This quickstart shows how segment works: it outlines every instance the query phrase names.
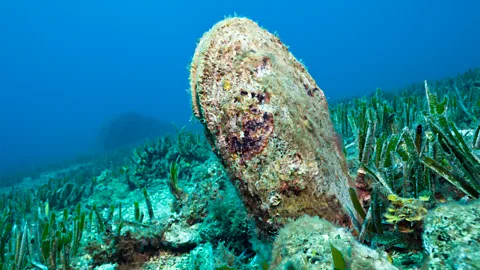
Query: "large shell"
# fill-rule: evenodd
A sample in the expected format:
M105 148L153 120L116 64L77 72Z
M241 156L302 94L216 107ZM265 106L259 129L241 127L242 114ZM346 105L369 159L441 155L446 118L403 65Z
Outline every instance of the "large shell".
M345 208L353 209L348 193L346 165L330 120L327 103L323 93L301 63L292 55L278 37L261 28L251 20L244 18L228 18L218 23L200 39L193 58L190 77L193 111L203 124L212 147L224 164L250 213L255 217L259 228L266 233L274 232L290 218L296 218L304 214L317 215L340 225L351 226L351 220Z

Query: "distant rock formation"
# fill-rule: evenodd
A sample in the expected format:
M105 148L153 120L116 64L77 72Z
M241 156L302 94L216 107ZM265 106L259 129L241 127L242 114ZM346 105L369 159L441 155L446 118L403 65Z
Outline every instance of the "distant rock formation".
M165 123L153 117L144 116L135 112L126 112L118 115L112 119L103 126L99 135L99 142L104 149L108 150L134 143L146 138L161 136L166 134L175 132L174 127L171 123Z

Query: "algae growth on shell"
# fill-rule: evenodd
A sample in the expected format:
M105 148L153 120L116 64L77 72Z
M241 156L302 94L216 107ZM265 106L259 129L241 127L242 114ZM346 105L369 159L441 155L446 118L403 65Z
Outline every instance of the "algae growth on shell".
M343 154L337 144L324 94L302 64L288 50L278 37L261 28L254 22L245 18L229 18L218 23L202 37L196 49L191 66L190 82L194 115L203 123L210 144L225 166L234 184L239 191L246 206L256 219L259 229L267 233L275 231L290 218L294 219L304 214L317 215L332 222L347 226L351 226L351 217L347 214L352 208L348 193L348 173Z

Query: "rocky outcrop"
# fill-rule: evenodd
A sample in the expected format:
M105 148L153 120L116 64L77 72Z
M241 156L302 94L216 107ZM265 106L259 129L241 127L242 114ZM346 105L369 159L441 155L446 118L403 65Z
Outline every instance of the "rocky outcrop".
M337 227L326 221L317 217L304 216L293 222L288 224L281 230L274 243L272 254L272 260L271 269L333 269L334 264L332 253L332 248L337 250L341 256L346 269L378 269L384 270L397 269L388 260L385 252L378 252L360 244L348 231L343 228Z

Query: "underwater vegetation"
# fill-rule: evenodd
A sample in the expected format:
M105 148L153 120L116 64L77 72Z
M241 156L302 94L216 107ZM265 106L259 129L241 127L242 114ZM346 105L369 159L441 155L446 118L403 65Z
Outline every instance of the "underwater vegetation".
M33 188L14 188L1 196L0 236L1 244L0 269L87 269L110 264L123 269L133 269L149 263L149 259L159 257L151 265L184 269L190 264L190 252L200 258L199 252L206 243L214 244L212 251L228 258L228 264L241 264L242 258L250 258L254 252L250 241L254 236L254 227L234 189L226 177L221 166L213 157L210 149L201 135L187 131L179 130L175 137L164 137L148 141L132 150L130 155L119 155L113 152L109 157L116 166L103 169L97 176L87 178L81 177L95 163L87 163L80 167L74 163L68 177L51 178ZM184 265L184 267L176 268L173 265Z
M480 136L480 71L476 68L456 77L430 83L416 84L395 93L383 93L379 88L372 96L353 99L341 102L331 107L332 119L338 132L342 135L345 142L344 151L346 155L351 173L356 176L354 190L351 194L357 211L363 218L356 223L360 230L359 241L375 246L380 246L395 253L408 250L422 250L422 233L432 229L433 224L425 224L425 219L429 212L437 206L450 201L467 201L478 199L480 194ZM395 261L399 266L408 267L408 260L403 265L401 261ZM449 270L457 267L449 264L441 266ZM451 250L456 249L455 243L451 243ZM478 246L478 235L476 241L473 247ZM478 220L478 216L468 216ZM474 236L475 232L467 232Z
M93 160L76 161L60 169L51 168L0 195L0 269L303 269L478 269L480 244L479 212L480 176L480 70L470 70L453 78L416 84L394 92L384 92L379 89L372 95L344 100L327 106L323 94L302 66L276 37L267 34L255 24L240 21L261 36L265 35L278 44L279 55L264 59L262 49L252 55L242 54L225 68L242 63L253 69L237 69L239 76L231 79L223 68L213 73L201 68L208 59L194 57L194 79L197 83L192 92L195 113L206 127L206 136L182 129L174 135L145 140L127 152L111 152ZM208 90L201 80L212 79L198 74L213 74L221 77L209 82L220 87ZM291 93L275 92L269 87L286 82L293 89ZM240 75L251 79L250 83L237 86ZM227 19L222 26L229 33L230 26ZM268 74L276 73L284 76L269 79ZM283 106L292 106L291 110L276 110ZM231 122L223 126L217 124L227 120ZM223 102L210 99L212 94Z

